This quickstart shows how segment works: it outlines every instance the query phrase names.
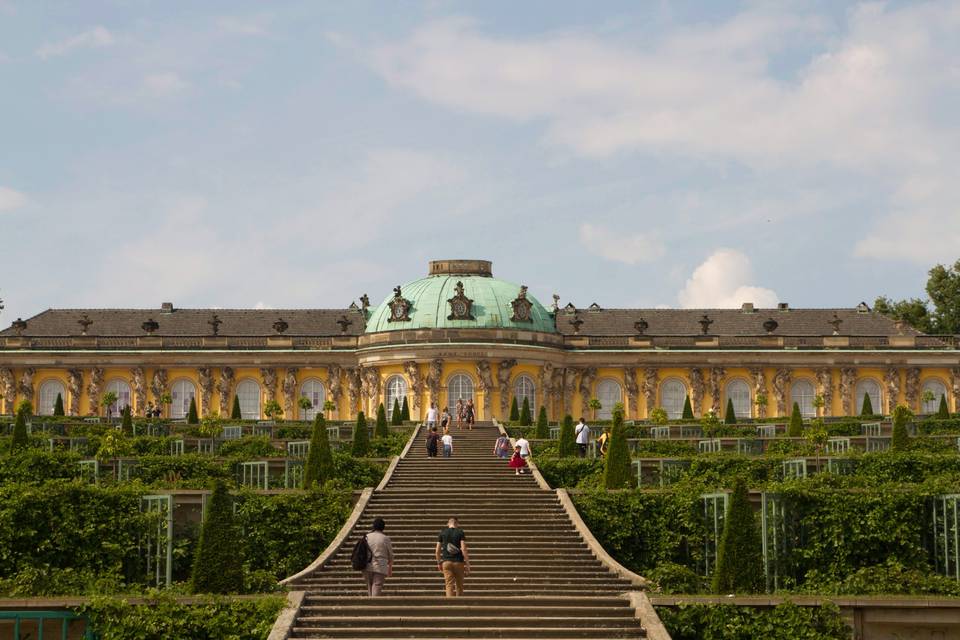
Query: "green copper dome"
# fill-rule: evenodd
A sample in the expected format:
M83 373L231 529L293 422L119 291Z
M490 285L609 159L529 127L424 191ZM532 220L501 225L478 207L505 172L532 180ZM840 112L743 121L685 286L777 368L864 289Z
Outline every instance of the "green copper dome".
M500 329L504 328L540 332L555 333L553 315L520 285L491 277L489 261L431 261L429 276L400 286L399 299L395 292L372 310L366 326L367 333L401 330L439 328L443 329L464 328ZM514 320L513 301L520 299L520 317L528 316L530 321ZM458 293L458 286L462 282L462 297Z

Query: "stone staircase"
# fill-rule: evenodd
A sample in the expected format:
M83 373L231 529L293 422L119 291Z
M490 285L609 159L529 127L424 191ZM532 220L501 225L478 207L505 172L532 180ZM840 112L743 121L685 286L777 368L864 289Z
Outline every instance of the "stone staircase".
M519 476L491 452L499 430L491 425L479 424L471 431L454 429L454 457L429 459L425 452L425 429L421 429L405 457L399 460L386 483L370 495L349 532L337 542L320 566L285 581L292 590L305 592L297 607L287 613L286 629L278 621L270 640L278 638L531 638L554 639L647 638L636 607L639 588L635 582L617 575L596 557L554 492L541 487L531 473ZM383 517L395 552L394 576L386 580L383 598L367 598L362 575L350 567L350 554L356 541L371 528L373 517ZM466 533L473 572L466 578L465 597L445 599L442 574L435 568L434 549L438 533L452 514L458 517ZM643 622L663 630L651 607L646 608ZM650 637L669 637L659 631Z

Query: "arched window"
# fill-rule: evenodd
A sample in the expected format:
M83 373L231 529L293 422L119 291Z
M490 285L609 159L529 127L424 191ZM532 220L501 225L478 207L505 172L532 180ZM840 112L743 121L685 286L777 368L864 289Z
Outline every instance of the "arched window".
M447 388L447 405L452 415L453 414L458 400L462 400L465 405L468 400L473 400L473 383L471 378L464 374L455 374L448 379Z
M404 399L407 394L408 386L405 378L400 375L394 375L387 379L385 387L385 409L389 420L392 413L395 403L399 403L401 409Z
M261 414L261 387L256 381L249 379L245 379L237 385L236 394L239 400L241 418L245 420L255 420L260 418Z
M58 395L60 396L64 405L67 403L66 390L63 384L56 380L49 380L40 385L38 415L53 415L56 400Z
M798 404L801 415L806 418L816 416L816 408L813 403L815 395L814 385L809 381L800 379L793 382L790 392L791 402ZM789 409L792 411L792 403Z
M752 405L750 388L744 380L738 379L730 381L726 386L725 391L727 399L732 400L734 409L735 415L738 420L752 417ZM724 404L723 411L725 417L726 406Z
M661 386L661 406L666 412L669 419L678 419L682 417L687 392L685 384L681 381L676 379L668 379L663 382Z
M926 401L922 401L921 413L932 414L937 412L942 398L946 396L947 392L945 385L937 379L931 379L924 382L922 387L921 396L926 395L927 391L931 392L934 396L932 400Z
M302 420L313 420L319 412L322 412L325 401L325 389L323 385L319 380L313 379L308 379L303 384L301 388L301 397L305 397L310 400L312 404L311 408L302 411ZM256 392L259 398L259 387Z
M856 415L861 414L865 395L869 395L873 413L878 415L883 413L883 409L880 385L875 381L871 379L863 379L858 382L855 388L855 403L853 409Z
M123 409L128 406L132 407L131 396L131 387L126 381L119 379L114 379L107 383L104 393L112 392L116 394L117 400L109 408L109 416L118 416Z
M610 379L602 379L597 386L597 398L601 404L601 408L597 413L597 418L603 420L608 420L612 418L612 413L614 406L618 403L622 402L622 390L621 386L617 381Z
M513 392L517 402L518 408L522 409L524 400L527 400L530 409L531 415L535 417L537 412L535 382L527 375L520 375L514 380L513 387Z
M189 411L191 400L195 401L196 395L196 387L188 380L182 379L175 382L172 387L171 398L172 396L171 413L171 419L182 419L186 417Z

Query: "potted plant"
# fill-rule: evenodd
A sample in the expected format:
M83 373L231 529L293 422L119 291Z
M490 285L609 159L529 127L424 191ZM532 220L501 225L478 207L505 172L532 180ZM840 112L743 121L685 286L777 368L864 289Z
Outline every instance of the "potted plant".
M595 422L596 416L598 410L602 409L602 405L598 398L590 398L588 405L592 412L592 418Z
M164 408L165 417L169 417L169 408L173 401L172 396L169 392L164 392L159 396L158 401Z
M929 389L925 389L921 395L921 410L924 405L934 402L936 398L935 394ZM923 413L923 411L920 412Z
M301 396L298 400L297 404L301 412L301 419L306 421L306 412L313 408L313 403L309 398L305 396Z
M331 415L336 409L336 404L331 400L326 400L323 405L323 410L327 415L327 419L331 419Z
M812 404L816 411L817 416L822 416L823 410L825 403L823 396L817 393L812 400Z
M654 423L658 425L663 425L667 424L668 420L668 415L666 411L661 407L655 407L650 413L650 420Z
M765 392L757 393L755 398L754 403L757 407L758 417L765 415L765 408L768 403L768 398Z
M112 391L108 391L102 395L100 404L104 408L107 419L111 418L112 408L114 404L118 401L118 397L116 393Z
M264 404L263 413L268 419L274 420L282 418L283 414L283 408L277 400L273 399L268 401Z

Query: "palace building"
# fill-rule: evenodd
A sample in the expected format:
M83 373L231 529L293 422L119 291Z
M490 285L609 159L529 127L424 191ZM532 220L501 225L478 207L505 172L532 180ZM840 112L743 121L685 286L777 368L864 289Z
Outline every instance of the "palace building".
M960 353L956 336L929 336L872 311L865 305L833 309L759 309L746 302L740 309L636 309L560 306L558 296L546 307L524 286L493 277L491 262L476 260L431 261L427 276L398 286L375 307L365 295L348 308L263 310L181 309L168 302L155 309L50 309L24 321L19 319L0 334L0 410L8 415L23 398L31 401L38 414L50 414L59 393L70 416L101 413L100 399L110 390L137 415L162 398L170 399L169 418L183 418L193 398L202 414L229 415L236 395L244 418L259 419L265 402L278 400L288 419L311 419L329 399L336 408L331 417L345 420L406 397L414 420L423 417L430 402L453 407L458 398L474 400L480 420L507 417L512 399L528 399L533 409L546 406L551 419L589 414L590 399L599 399L598 418L608 418L615 403L623 402L628 419L645 419L656 406L678 419L688 394L697 417L712 409L721 417L729 397L738 417L787 416L795 401L806 416L858 415L866 394L877 413L905 403L918 413L933 413L944 395L951 411L960 411ZM298 406L301 395L313 401L306 412Z

